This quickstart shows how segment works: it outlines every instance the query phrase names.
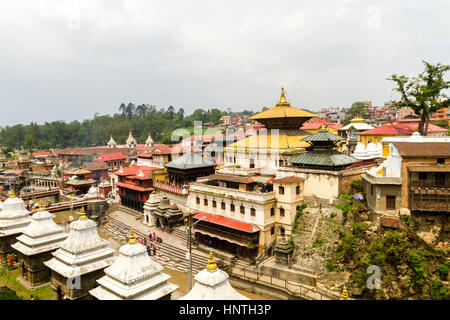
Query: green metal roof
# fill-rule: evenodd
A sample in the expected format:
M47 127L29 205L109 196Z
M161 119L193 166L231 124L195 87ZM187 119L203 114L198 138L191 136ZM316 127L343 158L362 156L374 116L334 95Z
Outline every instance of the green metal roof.
M288 161L295 165L318 166L337 167L349 165L353 163L360 161L353 157L337 151L335 150L313 150L302 154Z
M301 140L301 141L310 142L328 142L326 141L332 142L344 140L344 138L329 132L326 130L320 130L320 131L314 134L308 136L302 139Z
M212 161L204 158L200 155L196 153L191 152L187 152L189 153L185 153L183 156L176 158L176 159L169 162L164 165L166 168L171 168L184 170L198 168L216 166L215 162Z

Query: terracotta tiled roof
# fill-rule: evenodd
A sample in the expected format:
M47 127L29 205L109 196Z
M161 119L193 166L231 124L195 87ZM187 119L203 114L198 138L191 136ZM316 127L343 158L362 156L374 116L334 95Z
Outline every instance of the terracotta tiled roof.
M204 221L219 225L238 230L250 233L253 232L253 226L252 224L224 217L206 213L200 212L193 216L193 219L200 219L204 216L206 217L205 218L201 220Z
M84 168L91 171L102 170L106 170L109 168L107 164L105 162L101 161L94 161L92 162L85 162L83 165Z
M357 133L360 135L409 135L416 131L418 127L419 123L415 121L413 122L404 122L394 121L387 124L376 128L364 131ZM446 132L447 130L443 128L437 126L430 123L428 128L428 132Z
M124 173L122 173L118 171L114 172L115 175L120 176L128 176L128 177L137 179L146 180L152 178L152 171L159 168L155 167L145 166L134 166L132 167L126 167L122 168L123 172ZM144 176L138 176L138 175L140 171L142 172Z
M282 178L276 179L274 179L273 182L282 183L295 183L299 182L304 181L304 179L299 177L294 176L291 176Z
M92 160L95 161L103 161L101 162L108 161L113 161L122 160L126 160L127 158L123 153L119 152L114 152L116 153L109 153L103 154Z
M116 182L115 185L124 188L126 188L142 192L151 191L154 189L150 187L140 187L132 184L120 182Z
M41 152L36 152L31 154L31 157L36 158L44 158L50 155L50 152L48 151L39 151Z

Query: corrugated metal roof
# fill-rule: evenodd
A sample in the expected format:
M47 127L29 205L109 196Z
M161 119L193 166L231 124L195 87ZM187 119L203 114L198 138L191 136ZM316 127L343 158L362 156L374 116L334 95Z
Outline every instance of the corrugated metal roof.
M250 233L254 232L252 224L236 220L235 220L225 217L215 215L202 212L200 212L193 216L193 219L201 219L202 217L206 217L201 221L206 221L215 224L242 231L249 233Z
M291 163L299 165L329 166L327 167L342 166L349 165L356 162L359 162L359 160L353 157L337 151L335 150L313 150L302 154L288 161Z

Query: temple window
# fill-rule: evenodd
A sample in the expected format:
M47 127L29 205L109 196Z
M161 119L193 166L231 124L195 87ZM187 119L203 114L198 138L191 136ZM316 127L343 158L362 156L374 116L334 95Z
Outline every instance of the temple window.
M208 200L206 199L204 199L204 205L207 206L208 206Z
M234 204L230 204L230 210L231 212L235 212L235 205Z
M300 194L300 187L298 184L296 187L296 193L297 195Z
M283 196L284 192L284 188L285 187L281 186L279 188L279 194L282 194Z
M271 208L270 212L270 216L274 216L275 214L275 208Z
M213 200L212 203L212 207L215 208L217 207L217 204L215 200Z
M241 205L240 208L240 212L241 214L245 214L245 207Z
M221 209L224 210L225 210L225 202L221 202Z
M273 226L271 229L271 235L274 235L275 231L275 229Z
M256 209L255 208L251 208L250 212L251 216L255 216L256 214Z
M200 199L198 196L196 199L196 203L199 204L200 204Z
M284 216L285 215L285 211L284 208L280 208L280 216Z

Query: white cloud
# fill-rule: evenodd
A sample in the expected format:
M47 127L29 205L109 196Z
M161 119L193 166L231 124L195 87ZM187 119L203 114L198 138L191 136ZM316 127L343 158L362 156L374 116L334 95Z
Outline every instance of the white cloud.
M220 2L193 0L189 1L99 0L66 0L42 1L0 0L0 87L0 126L21 122L82 119L89 118L97 111L101 114L117 112L120 102L150 103L165 107L172 105L190 112L197 107L229 107L235 110L273 105L279 94L280 86L285 85L291 104L317 110L321 107L331 105L348 106L358 99L369 99L378 104L390 99L393 85L385 79L392 73L416 74L422 70L421 59L445 63L450 53L450 47L447 40L449 26L444 12L450 8L446 1L434 1L434 6L423 2L338 0L332 1L232 1Z

